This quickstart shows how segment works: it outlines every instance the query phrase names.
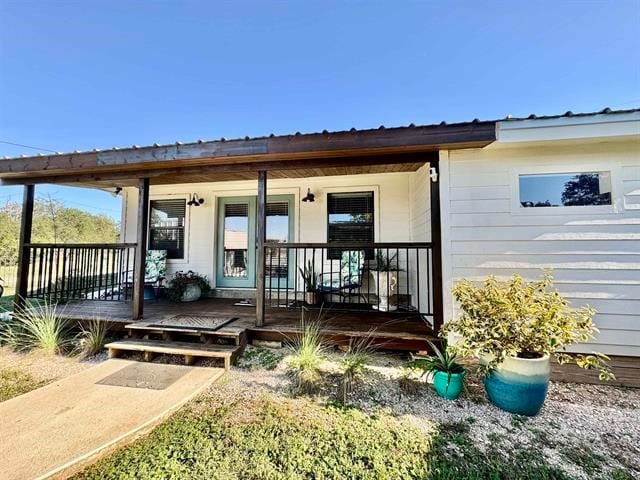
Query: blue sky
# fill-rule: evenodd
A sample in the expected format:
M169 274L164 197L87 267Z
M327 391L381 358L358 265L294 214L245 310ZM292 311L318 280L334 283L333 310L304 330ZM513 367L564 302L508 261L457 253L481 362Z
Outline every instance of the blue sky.
M1 1L0 6L0 140L61 151L237 136L400 125L526 115L640 106L640 0L590 1L340 1L181 2L157 1ZM38 187L39 193L51 193L77 207L117 216L120 202L106 194L55 187ZM0 143L0 156L38 153L31 149ZM19 199L19 190L0 186L0 205L8 198Z

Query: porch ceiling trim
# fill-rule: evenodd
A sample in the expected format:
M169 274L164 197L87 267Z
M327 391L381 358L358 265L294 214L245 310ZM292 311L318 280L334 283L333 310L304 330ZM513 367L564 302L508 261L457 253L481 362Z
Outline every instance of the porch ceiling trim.
M369 130L277 136L168 145L157 145L145 147L15 158L0 160L0 180L5 184L52 183L116 180L120 178L155 177L185 173L198 174L203 168L212 173L216 171L282 170L331 166L349 166L361 164L357 159L377 159L378 164L384 162L392 164L416 162L416 156L400 154L420 153L448 149L484 147L496 140L495 122L475 121L461 124L421 126Z

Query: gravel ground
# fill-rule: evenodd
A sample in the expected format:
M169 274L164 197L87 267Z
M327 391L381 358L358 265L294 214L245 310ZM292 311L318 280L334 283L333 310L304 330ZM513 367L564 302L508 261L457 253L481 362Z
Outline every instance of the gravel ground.
M7 347L0 347L0 369L11 368L20 370L30 375L39 381L47 382L66 377L79 372L106 360L107 356L105 352L93 357L82 359L78 357L72 357L60 355L51 355L36 351L25 353L16 352Z
M484 451L491 445L499 444L501 452L508 455L528 446L541 447L547 462L557 466L575 478L590 478L594 472L590 467L610 472L622 467L640 479L640 390L608 386L561 383L552 383L544 406L540 414L532 418L513 415L498 409L487 402L480 377L469 373L467 388L460 399L451 401L438 397L426 382L402 369L405 361L397 355L377 354L370 363L366 376L351 394L350 403L365 411L372 412L381 409L409 420L426 434L430 434L439 426L446 429L448 424L466 422L474 445ZM286 357L272 370L261 369L256 362L239 362L245 368L234 368L221 387L233 394L253 395L265 390L286 396L290 395L290 382L286 376ZM339 392L340 379L337 361L340 357L340 352L333 352L324 366L326 380L315 399L319 402L335 401ZM244 355L254 359L264 356L253 347L248 347ZM287 350L269 350L278 357L283 357ZM222 388L216 384L211 388Z

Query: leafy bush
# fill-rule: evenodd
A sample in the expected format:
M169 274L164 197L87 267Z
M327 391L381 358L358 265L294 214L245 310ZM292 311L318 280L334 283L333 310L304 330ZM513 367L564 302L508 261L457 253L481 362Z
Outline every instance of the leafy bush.
M459 281L453 289L454 298L458 301L461 311L459 318L446 323L441 334L455 333L461 337L452 347L460 356L479 355L486 359L485 369L496 368L507 356L528 358L555 354L560 363L566 363L573 358L563 352L567 346L591 340L598 331L593 322L595 310L589 307L572 310L568 301L556 290L551 290L553 280L551 274L546 271L541 280L528 282L518 275L504 282L491 275L479 287L466 280ZM581 367L600 369L600 379L614 378L606 363L607 357L599 352L591 355L578 355L575 362Z
M246 348L238 363L238 367L253 370L259 368L263 368L267 370L274 370L279 364L283 357L282 353L275 352L271 349L259 346L251 346Z
M80 326L81 331L79 337L78 347L79 345L80 354L85 357L89 357L98 354L103 350L109 330L107 322L95 319L87 323Z
M166 294L169 299L177 302L181 301L183 295L186 289L188 284L198 284L203 294L207 293L211 288L206 276L197 273L190 270L186 273L181 271L176 272L173 279L170 281L166 290Z
M299 393L304 394L310 394L315 392L318 388L321 377L321 366L326 357L326 347L322 344L321 337L321 329L320 324L322 316L322 310L315 320L305 321L304 312L301 318L300 333L297 338L290 342L293 353L288 363L289 373L294 382L294 390Z
M18 350L27 350L38 349L51 354L61 353L73 344L70 334L70 325L63 312L57 305L47 302L34 302L26 300L24 306L14 313L11 320L4 323L4 327L0 334L1 341Z

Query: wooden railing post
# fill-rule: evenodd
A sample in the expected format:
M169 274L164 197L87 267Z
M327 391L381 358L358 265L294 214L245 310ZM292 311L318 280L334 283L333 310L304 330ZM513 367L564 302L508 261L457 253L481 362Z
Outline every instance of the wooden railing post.
M31 243L35 185L25 185L24 188L21 221L21 226L18 250L18 264L16 284L16 292L14 300L14 311L20 310L23 306L27 295L29 274L30 254L29 248L25 245Z
M149 178L143 178L139 180L138 193L137 230L137 242L134 266L133 281L132 317L135 321L143 317L145 270L145 265L147 245L147 238L149 211Z
M265 290L266 286L265 275L265 253L266 231L266 215L267 193L267 171L258 171L258 178L257 212L256 225L256 244L257 248L256 265L256 325L261 327L264 323L265 313Z

